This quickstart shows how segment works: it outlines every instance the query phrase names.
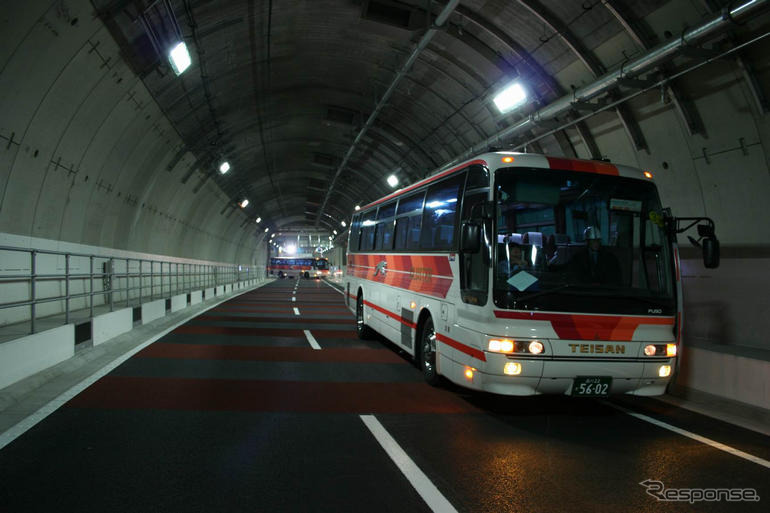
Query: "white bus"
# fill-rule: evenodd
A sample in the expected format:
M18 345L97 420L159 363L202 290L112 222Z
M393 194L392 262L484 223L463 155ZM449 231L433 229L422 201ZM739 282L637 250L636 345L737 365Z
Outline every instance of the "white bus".
M676 235L703 220L698 227L706 267L717 267L719 247L709 218L673 218L662 207L650 172L600 161L589 161L513 152L491 152L440 172L361 208L352 218L344 283L347 303L356 316L358 337L367 338L374 330L413 356L428 383L437 384L441 377L468 388L508 395L561 394L592 397L613 394L663 395L676 367L682 322L682 299ZM681 221L693 221L680 229Z

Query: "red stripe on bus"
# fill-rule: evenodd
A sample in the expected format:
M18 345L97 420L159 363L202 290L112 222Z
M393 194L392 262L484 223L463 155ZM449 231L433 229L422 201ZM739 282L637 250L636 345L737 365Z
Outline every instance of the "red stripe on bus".
M472 357L482 361L486 361L483 351L477 349L464 344L458 341L448 337L439 333L436 333L437 340L452 347L457 350L467 354Z
M637 328L642 324L653 325L674 325L674 317L652 317L609 315L589 315L502 311L494 310L495 317L512 319L527 320L549 321L557 334L561 339L582 340L630 341Z
M608 175L619 176L619 172L616 166L604 162L573 159L568 159L553 157L546 157L549 163L549 168L556 170L569 170L581 172L585 172Z
M433 176L429 177L406 188L397 191L381 199L364 206L361 210L364 210L370 207L378 204L406 193L419 187L435 181L461 169L463 169L469 166L477 164L486 166L487 164L485 160L477 159L460 165Z
M409 321L405 319L399 315L377 305L366 300L364 300L364 304L394 319L411 328L416 328L416 324Z

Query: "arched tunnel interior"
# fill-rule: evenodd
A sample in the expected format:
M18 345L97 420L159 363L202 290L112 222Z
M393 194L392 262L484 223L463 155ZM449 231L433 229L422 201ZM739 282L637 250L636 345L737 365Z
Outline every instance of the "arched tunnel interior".
M770 191L770 1L760 0L34 0L3 3L0 15L0 355L2 408L13 410L20 384L33 391L51 376L51 369L95 351L99 342L125 333L112 317L98 325L97 314L114 315L122 304L129 328L177 312L175 296L188 308L226 294L254 294L281 281L270 275L271 260L295 251L329 259L330 282L345 283L351 220L363 206L484 153L502 151L633 167L651 173L663 205L675 216L711 218L720 247L720 267L704 267L695 226L679 235L677 276L681 276L680 357L666 402L708 405L720 416L749 419L751 429L770 424L770 220L766 207ZM69 326L71 346L51 350L22 340ZM498 95L515 83L522 96L514 108L500 109ZM183 42L189 66L175 62L169 53ZM144 300L160 301L160 313L151 313ZM478 510L450 496L457 509Z

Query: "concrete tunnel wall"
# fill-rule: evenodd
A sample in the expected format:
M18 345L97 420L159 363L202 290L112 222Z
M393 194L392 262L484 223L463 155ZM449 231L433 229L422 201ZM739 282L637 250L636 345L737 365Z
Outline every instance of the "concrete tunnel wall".
M197 164L189 151L170 170L166 168L183 144L142 83L123 62L117 46L87 0L53 2L37 1L9 3L0 16L0 232L155 254L237 263L252 263L266 253L252 222L241 228L242 214L219 214L230 200L209 180L195 193L207 169L196 170L185 184L182 180ZM770 360L770 293L770 225L766 206L770 191L770 116L756 106L739 65L730 58L713 62L676 80L679 86L688 93L703 121L705 132L691 134L671 102L655 94L645 94L629 102L650 149L637 152L616 115L610 111L588 118L587 124L602 154L614 161L652 170L665 205L681 216L710 215L715 221L724 252L721 269L704 270L693 250L683 249L683 278L685 289L685 346L704 348L716 354L749 356L753 360ZM645 20L662 41L666 30L675 33L701 22L703 14L687 2L672 2L651 13ZM735 368L724 378L732 389L724 393L724 384L699 388L770 408L770 384L740 384L744 372ZM608 69L619 64L623 50L630 56L639 50L624 30L593 50ZM743 54L751 61L762 91L770 91L770 44L765 40L746 49ZM577 60L554 77L565 89L588 82L584 66ZM547 154L560 155L565 152L552 136L539 141ZM571 143L580 158L590 156L576 132L570 129ZM685 384L698 381L684 372Z
M203 167L182 184L182 180L196 165L196 158L188 151L170 170L166 168L184 144L136 75L127 67L114 41L88 1L50 2L38 1L9 3L0 15L0 182L0 232L148 253L223 262L253 264L256 257L257 234L254 221L240 227L244 219L240 212L219 214L231 202L214 183L207 181L196 191L207 170Z

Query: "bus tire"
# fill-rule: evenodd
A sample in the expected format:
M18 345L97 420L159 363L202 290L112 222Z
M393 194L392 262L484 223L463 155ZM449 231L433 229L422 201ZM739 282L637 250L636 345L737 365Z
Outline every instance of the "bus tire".
M311 278L310 277L309 271L308 273L307 270L304 274L304 278L307 279Z
M356 323L357 335L359 339L364 340L370 339L373 335L373 331L365 324L364 315L364 304L363 295L359 294L357 298L356 309Z
M284 277L284 273L281 271L278 272L278 277L279 279L283 279Z
M431 317L427 317L422 327L420 334L419 346L420 356L420 368L424 378L427 383L432 386L438 386L442 380L437 371L436 360L436 336L432 319Z

